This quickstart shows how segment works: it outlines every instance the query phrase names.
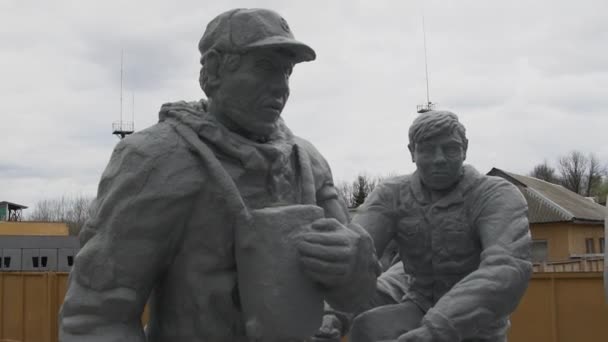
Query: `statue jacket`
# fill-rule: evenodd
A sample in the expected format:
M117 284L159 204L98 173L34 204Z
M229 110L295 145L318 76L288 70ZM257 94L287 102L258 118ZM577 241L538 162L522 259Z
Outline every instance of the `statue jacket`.
M234 250L234 226L246 220L247 210L286 204L316 204L324 208L327 217L335 217L344 222L347 217L346 207L339 202L328 163L310 143L293 135L280 119L277 131L267 142L261 143L249 140L226 129L206 112L206 102L164 104L161 109L159 123L122 140L115 149L100 181L94 212L80 234L82 248L76 257L60 318L60 341L197 341L224 342L247 341L240 304ZM352 303L372 292L376 276L373 267L362 262L348 288L328 289L326 299L335 308L348 310ZM147 302L151 314L144 333L141 321L142 312Z
M387 284L393 293L401 291L404 295L401 300L412 300L426 313L421 324L429 327L439 341L459 341L474 338L501 341L505 336L509 324L508 317L516 307L525 291L532 272L531 255L531 239L527 217L527 203L518 189L503 178L481 175L472 167L465 164L463 175L457 186L443 198L432 202L417 173L392 178L377 186L352 220L366 229L375 240L377 251L381 252L387 242L395 238L399 246L404 275L410 279L406 287Z

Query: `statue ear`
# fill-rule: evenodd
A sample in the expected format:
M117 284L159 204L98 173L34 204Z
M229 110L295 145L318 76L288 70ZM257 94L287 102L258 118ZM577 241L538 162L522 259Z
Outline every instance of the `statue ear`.
M205 85L201 84L202 87L206 87L211 89L215 89L219 86L220 78L220 61L221 57L219 53L214 50L210 50L205 57L204 66L206 73L206 79L201 83L205 83Z
M407 145L408 149L410 152L412 158L412 162L416 163L414 149L412 145L410 144Z
M468 147L468 139L465 138L463 144L463 151L464 155L463 156L463 160L466 160L467 153Z

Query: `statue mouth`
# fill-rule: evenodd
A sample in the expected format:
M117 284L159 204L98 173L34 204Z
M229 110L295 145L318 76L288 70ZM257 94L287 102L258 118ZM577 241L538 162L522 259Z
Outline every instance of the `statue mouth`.
M269 101L264 103L263 107L269 109L276 110L280 112L283 108L283 102L278 100L272 100L274 101Z

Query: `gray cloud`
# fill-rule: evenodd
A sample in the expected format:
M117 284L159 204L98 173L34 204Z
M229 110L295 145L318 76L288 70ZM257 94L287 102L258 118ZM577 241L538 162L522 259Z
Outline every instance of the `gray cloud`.
M265 0L255 5L276 9L288 20L297 38L316 49L317 61L297 65L291 80L292 95L283 115L294 132L312 141L327 158L337 179L350 180L359 172L379 174L411 172L414 168L406 151L408 126L415 117L415 107L426 100L422 31L422 2L426 21L431 100L459 114L466 125L471 143L468 160L484 172L495 166L526 174L537 162L551 161L573 149L596 153L601 160L608 163L608 145L604 144L608 117L604 113L607 106L608 73L606 59L608 35L604 15L608 10L606 1L525 1L491 2L477 0L408 2L404 1L330 1L294 2ZM2 122L0 174L4 178L0 198L32 206L38 199L72 193L94 194L100 176L117 139L110 134L111 123L120 117L120 51L124 48L125 64L123 119L132 119L131 94L135 94L135 119L137 130L156 123L158 109L163 102L203 97L197 82L199 64L196 46L207 22L223 10L252 5L245 1L124 2L109 0L101 2L5 2L0 3L0 19L8 30L0 32Z

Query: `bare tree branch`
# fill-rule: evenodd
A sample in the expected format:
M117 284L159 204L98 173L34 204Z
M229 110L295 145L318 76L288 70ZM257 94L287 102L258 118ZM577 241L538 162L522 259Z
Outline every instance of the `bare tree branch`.
M63 196L59 198L49 199L44 199L36 203L31 213L26 218L27 220L34 221L57 222L64 222L69 226L70 235L77 235L87 219L91 216L92 204L92 198L79 195L77 196Z
M580 151L572 151L569 155L564 156L559 159L559 169L562 185L570 190L579 194L583 194L585 177L587 173L589 161Z
M586 186L585 197L593 196L595 191L602 182L602 178L606 173L606 166L601 164L597 157L592 153L590 153L588 159L589 161L586 176Z
M557 183L558 180L555 173L556 173L555 169L549 165L546 160L541 164L536 165L529 175L532 177L546 181L552 183Z

